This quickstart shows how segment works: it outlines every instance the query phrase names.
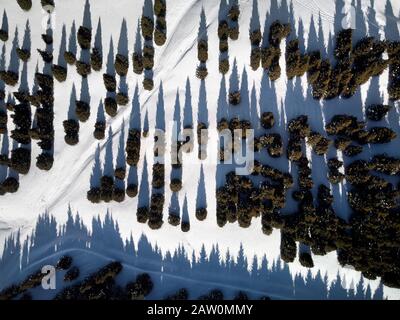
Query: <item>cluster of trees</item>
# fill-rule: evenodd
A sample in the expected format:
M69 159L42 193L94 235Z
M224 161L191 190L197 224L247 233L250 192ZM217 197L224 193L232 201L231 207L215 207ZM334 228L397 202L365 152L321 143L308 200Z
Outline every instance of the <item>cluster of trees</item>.
M352 233L352 245L343 248L338 255L339 261L343 264L351 264L367 278L375 279L380 275L384 284L396 287L400 285L399 281L400 267L397 250L399 243L397 235L400 227L398 200L400 195L399 190L383 177L370 173L374 171L386 175L399 175L400 163L399 159L382 154L373 157L369 162L360 160L354 162L346 167L346 179L353 186L348 195L349 204L354 213L350 222Z
M232 1L229 5L229 7L222 0L219 10L219 23L218 27L219 49L220 53L219 64L219 73L226 74L229 70L229 57L228 53L229 45L228 39L237 40L239 35L239 26L238 22L240 14L240 9L238 1Z
M245 227L250 227L251 219L260 215L265 210L271 212L283 208L285 204L285 194L287 189L291 187L293 183L293 179L291 175L280 171L267 165L263 165L257 162L255 164L253 175L261 175L265 181L261 183L260 187L256 187L250 178L242 176L237 176L233 171L226 175L226 182L224 186L218 189L216 193L217 205L217 222L220 227L223 227L227 221L231 223L238 221L240 226Z
M281 41L289 35L291 31L291 26L288 24L283 24L277 20L271 24L269 32L268 42L269 46L261 48L261 64L264 70L268 71L270 79L273 81L277 80L281 74L281 68L279 64L279 60L281 55L281 51L280 46ZM254 57L257 59L257 55ZM256 64L254 61L252 64Z
M282 156L284 151L283 142L281 135L278 133L269 133L261 136L255 139L255 151L260 151L264 148L266 148L269 155L274 158L277 158Z
M147 223L151 229L160 229L163 223L163 211L165 200L163 189L165 185L165 164L157 162L153 166L153 173L152 182L153 192L151 196L150 204L150 208L148 210L148 222L146 218ZM138 213L138 221L139 219L139 211ZM141 219L144 220L145 218Z
M121 202L125 201L125 190L121 188L115 183L114 178L123 181L125 178L126 172L126 168L120 168L115 169L113 176L107 175L103 175L100 179L100 187L92 187L87 193L87 199L93 203L99 203L102 201L108 203L112 201ZM126 190L129 196L132 196L135 190L132 190L134 186L130 186L130 190Z
M154 0L154 7L151 0L144 2L143 11L140 23L142 36L144 40L143 49L141 48L141 44L139 32L139 23L138 26L138 31L135 48L133 55L133 69L135 73L140 74L144 71L143 88L150 91L154 88L153 75L154 60L155 50L153 44L153 38L156 45L161 46L165 44L167 37L166 8L166 0ZM154 14L156 18L156 22L154 22Z
M329 59L322 59L320 52L313 52L309 54L308 79L313 89L313 97L316 99L332 99L339 96L346 98L353 96L357 90L359 86L366 83L370 78L381 75L387 67L393 60L392 58L384 59L383 55L386 50L389 53L391 45L390 42L377 40L372 37L365 37L359 41L353 46L353 29L344 29L337 34L336 41L336 46L334 50L334 55L337 61L333 66Z
M35 77L39 87L38 94L40 98L39 101L40 105L36 108L36 126L30 131L32 139L39 139L38 145L42 149L42 153L37 158L37 167L42 170L49 170L52 168L54 159L53 158L52 151L54 143L54 109L53 111L54 103L54 81L52 76L46 74L36 73Z
M336 137L334 144L337 149L344 152L345 155L350 156L354 156L362 151L362 146L368 144L383 144L388 143L395 139L397 135L392 129L385 127L373 127L369 129L366 129L366 123L362 121L358 121L356 117L342 114L333 116L329 123L326 124L325 129L328 135ZM376 117L377 110L381 111L385 106L370 106L367 110L368 117ZM352 145L353 142L359 144L359 146Z
M219 301L226 300L223 293L220 289L213 289L208 292L198 297L197 300L212 301ZM189 291L185 288L181 288L174 293L169 295L165 297L165 300L188 300L189 298ZM247 294L248 293L241 291L239 291L234 294L233 300L238 301L250 300ZM268 297L263 297L265 296L261 297L260 296L260 300L270 300L270 298Z
M42 284L42 280L46 275L39 270L28 275L22 282L12 285L3 289L0 293L0 300L8 300L19 299L23 300L32 298L28 291L38 287ZM56 265L56 269L65 271L68 270L64 278L65 281L75 280L79 276L79 269L76 271L76 267L71 268L73 261L71 256L66 255L61 257L58 261ZM76 272L78 271L78 276L74 277L74 273L76 276Z
M71 286L64 288L60 293L56 295L55 300L141 300L150 294L154 286L150 276L146 273L139 274L134 281L127 283L125 287L122 287L116 283L116 278L121 272L123 268L122 264L119 262L112 262L103 267L83 280Z
M286 72L288 79L292 79L295 77L301 77L306 73L309 68L310 60L310 56L306 54L302 54L299 45L299 41L300 40L296 39L289 42L286 49Z

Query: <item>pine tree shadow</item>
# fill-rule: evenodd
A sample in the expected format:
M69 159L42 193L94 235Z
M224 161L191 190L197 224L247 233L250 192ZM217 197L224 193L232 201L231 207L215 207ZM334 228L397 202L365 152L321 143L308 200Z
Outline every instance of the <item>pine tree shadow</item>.
M98 145L95 152L94 159L94 164L92 169L92 173L90 179L90 187L91 189L96 188L100 188L100 180L102 176L101 162L100 157L100 145Z
M114 177L114 173L113 152L113 132L111 127L109 127L108 135L107 140L105 147L104 163L103 172L103 176L112 177Z
M68 52L72 53L75 57L77 53L77 40L76 33L77 33L76 29L75 20L73 20L69 37L68 44Z
M88 0L86 0L85 3L84 7L83 16L82 26L91 30L92 28L91 14L90 1Z
M64 23L62 30L62 32L60 46L58 58L58 65L65 68L67 67L67 64L64 57L64 52L65 54L67 44L66 35L66 27Z

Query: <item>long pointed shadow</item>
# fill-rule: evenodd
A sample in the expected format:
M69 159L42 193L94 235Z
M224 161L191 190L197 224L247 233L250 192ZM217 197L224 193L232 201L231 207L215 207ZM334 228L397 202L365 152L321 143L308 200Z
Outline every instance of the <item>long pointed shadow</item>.
M380 39L381 35L380 34L380 28L379 24L376 19L375 0L370 0L370 4L368 8L367 15L368 31L368 35L377 39Z
M96 122L101 123L106 123L106 118L104 108L104 104L102 98L99 102L96 118Z
M353 41L356 43L367 35L367 28L365 19L364 10L362 7L362 1L360 0L353 0L352 3L352 7L355 8L355 29L353 33Z
M104 158L104 162L103 175L106 176L110 177L114 177L114 173L113 154L113 132L111 127L109 127L108 136L106 144L105 154Z
M165 132L166 128L165 121L165 112L164 97L163 84L164 83L160 82L158 97L156 111L156 127L154 128L161 130Z
M287 18L287 22L291 27L292 29L286 40L288 42L297 38L299 33L297 29L298 25L296 23L293 1L291 0L290 1L290 3L288 7L286 2L287 14L288 14ZM301 21L301 19L299 16L299 21ZM285 8L285 3L284 6Z
M109 50L107 60L106 72L108 75L115 76L114 56L114 48L113 39L111 35L109 46Z
M68 120L77 120L76 114L75 111L76 103L77 99L76 92L75 84L73 84L71 91L70 98L70 102L68 112Z
M159 133L163 132L164 134L166 131L165 114L164 93L162 80L160 83L158 97L155 118L156 116L155 129L160 132L157 132ZM158 146L157 154L155 154L154 161L155 165L157 163L164 164L165 162L165 143L167 143L163 140L164 141L159 141ZM161 137L157 137L158 140ZM157 134L154 138L156 139Z
M208 128L209 124L209 118L207 100L207 96L205 80L201 80L200 85L199 92L198 113L198 122L200 123L204 123Z
M94 164L92 169L92 173L90 179L90 188L100 188L100 180L102 176L101 162L100 157L100 145L98 145L95 152L94 159Z
M289 23L291 18L290 19L289 12L289 8L287 0L281 0L279 7L279 13L278 17L281 22L284 23Z
M9 29L8 18L6 10L4 8L2 19L1 29L0 30L1 30L7 33L8 36Z
M218 98L217 117L217 121L221 121L222 119L229 120L229 113L228 109L229 107L227 99L227 92L225 76L223 75L221 79L219 94ZM225 183L225 176L229 171L228 166L223 163L217 162L216 175L216 188L222 187ZM218 149L222 143L224 141L219 141ZM219 149L215 152L219 153ZM218 159L219 161L219 156Z
M26 50L30 52L31 50L31 27L30 29L29 18L26 22L25 28L23 41L22 45L22 49Z
M254 81L253 83L250 96L251 96L250 101L250 121L252 125L254 131L255 136L259 135L261 131L260 118L258 107L257 95L255 83Z
M19 72L19 67L20 65L19 60L16 49L19 48L18 32L18 28L16 25L14 37L12 44L12 47L10 53L10 58L9 62L8 71L11 71L17 73Z
M221 77L219 95L218 94L217 111L217 122L223 119L224 119L228 120L229 116L228 108L229 108L227 100L227 93L225 76L223 74Z
M126 163L125 146L125 121L123 120L122 122L120 134L118 151L117 155L116 164L116 168L125 168Z
M172 192L169 206L168 211L169 211L169 215L172 215L178 218L180 218L181 214L181 212L179 200L178 193L176 192Z
M271 11L267 10L265 15L265 19L263 29L261 45L261 48L265 48L269 46L269 30L271 22L270 20L271 20L270 12ZM271 0L273 1L275 0Z
M233 62L232 71L229 80L229 91L230 95L232 93L239 92L240 88L239 79L239 75L237 63L236 57Z
M75 20L73 20L69 37L68 46L68 51L72 53L75 57L77 53L77 40Z
M309 32L307 46L307 51L310 52L317 51L319 50L319 46L317 33L315 23L314 15L311 15L311 18L309 28Z
M130 165L129 170L127 181L128 186L138 186L138 178L137 167L135 166L131 166Z
M128 92L129 90L127 81L127 77L120 77L119 85L118 87L119 93L121 93L127 96L128 96Z
M103 56L103 52L102 35L102 30L101 17L99 17L98 23L97 25L95 37L94 44L94 48L96 48L101 56Z
M259 11L258 6L258 2L257 0L253 0L252 9L252 14L250 19L250 23L249 30L250 33L254 31L259 30L261 29L260 22Z
M20 83L18 91L21 92L25 93L29 95L29 91L28 74L28 63L24 61L23 66L21 71L20 82Z
M67 64L64 57L64 53L66 50L67 43L66 36L66 27L64 23L63 25L61 39L59 52L58 59L58 65L63 67L66 68L67 66Z
M179 156L180 155L178 143L180 141L182 129L181 116L181 110L180 101L179 90L177 90L174 108L173 122L171 147L176 148L176 151L171 152L172 159L172 164L178 164L180 159ZM182 166L178 167L172 166L170 177L171 181L174 179L182 180Z
M342 28L343 30L343 25L346 20L345 1L343 0L337 0L335 3L334 25L334 32L335 34L341 30Z
M203 164L201 164L200 171L200 176L197 189L196 208L197 209L203 208L207 208L207 203L206 186L205 182L204 169Z
M82 25L86 28L91 29L92 29L91 13L90 2L89 0L86 0L84 8L83 17Z
M198 40L203 40L208 41L207 25L207 21L205 11L203 6L200 15L200 20L198 34Z
M91 101L90 91L89 86L88 79L84 77L82 77L81 84L80 97L80 101L86 102L86 103L90 105Z
M128 36L127 23L125 19L124 18L121 24L120 35L118 45L118 54L120 54L126 57L128 57L129 53L128 44Z
M141 108L139 96L139 89L138 84L136 84L134 93L132 101L132 107L129 122L129 129L136 129L140 131L142 126L141 125Z
M241 99L241 103L239 107L240 108L238 114L241 120L249 120L251 119L250 110L249 87L248 82L248 77L246 69L246 67L243 68L240 90Z
M300 18L299 17L297 32L297 37L299 41L299 48L301 53L305 53L306 51L306 46L305 48L306 41L305 43L304 32L305 34L303 20Z
M193 114L192 101L191 86L189 78L189 76L186 81L185 94L185 99L183 111L183 128L193 128Z
M328 39L327 49L326 50L327 54L327 58L331 60L331 62L334 58L335 39L335 37L332 33L331 30L329 30Z
M249 299L256 299L262 294L275 298L296 299L345 299L349 298L358 299L383 299L384 293L382 283L372 295L370 286L366 285L363 277L348 290L341 285L345 280L338 275L329 288L327 277L318 272L314 278L309 271L306 277L297 275L293 278L288 266L280 260L269 262L264 254L260 264L254 257L250 268L242 244L238 252L232 254L228 251L223 260L218 245L213 245L208 254L203 244L197 259L194 252L190 255L181 244L172 251L167 251L164 256L157 245L152 245L143 234L136 244L131 237L123 242L118 223L108 211L104 218L93 217L90 232L78 213L73 217L72 208L68 207L66 224L59 225L54 217L47 212L39 216L35 228L30 236L23 239L19 231L8 236L5 240L0 262L0 289L14 283L18 283L44 265L55 265L60 257L65 253L73 255L74 263L80 268L82 275L78 282L94 270L85 266L86 258L92 256L105 256L108 263L109 259L117 260L132 267L124 270L126 278L135 278L137 268L150 274L154 286L159 289L152 292L148 299L162 299L166 295L175 292L180 288L190 286L189 296L193 299L209 291L213 287L221 288L225 298L230 299L235 295L235 290L249 291ZM42 290L40 286L31 292L34 299L37 294L52 299L57 292ZM72 254L76 252L83 252L84 260L78 255Z
M146 108L145 113L145 114L143 122L143 132L145 136L149 131L149 124L148 111Z
M135 40L134 45L134 52L140 55L142 54L142 41L141 30L140 19L138 19L138 23L137 24Z
M144 0L143 11L143 15L147 17L148 17L154 21L154 17L153 2L152 0Z
M188 205L187 195L185 194L182 210L182 214L181 223L183 224L188 223L186 224L190 224L190 218L189 214Z
M173 141L171 142L176 143L179 139L182 128L181 117L181 110L180 101L179 88L176 93L176 95L174 107L173 122L174 120L173 127L173 133L172 137Z
M321 57L323 58L327 58L328 53L327 50L327 46L325 40L323 25L322 20L321 14L319 11L318 22L318 40L319 50L321 53Z
M390 0L387 0L386 3L385 10L386 24L384 29L385 35L385 39L387 40L396 41L400 38L400 34L397 22L398 20L394 13L392 4Z
M150 203L150 198L149 200L150 192L149 182L148 171L148 167L146 155L144 157L143 166L140 184L139 190L138 203L138 209L141 208L148 208Z
M226 22L228 18L229 17L227 17L229 9L229 8L228 4L226 0L221 0L220 2L218 14L218 21L220 22L225 20Z

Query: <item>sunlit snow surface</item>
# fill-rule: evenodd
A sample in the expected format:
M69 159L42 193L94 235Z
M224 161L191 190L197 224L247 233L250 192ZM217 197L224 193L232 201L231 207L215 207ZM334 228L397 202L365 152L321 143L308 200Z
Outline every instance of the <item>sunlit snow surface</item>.
M261 259L265 255L270 262L279 260L280 234L276 230L269 236L262 234L260 218L254 219L249 229L242 229L236 224L227 224L223 229L217 226L215 214L215 187L222 185L224 168L216 175L216 166L211 157L203 162L208 209L208 218L201 223L194 217L197 191L201 163L197 159L197 146L191 154L185 155L183 169L183 188L179 195L181 209L186 194L191 225L189 233L184 233L166 223L171 195L169 188L165 188L164 224L161 230L153 231L136 221L137 198L127 198L123 203L93 204L86 199L98 141L92 138L98 103L106 94L102 78L106 65L112 36L115 54L118 50L122 20L126 18L129 55L133 53L137 25L142 13L143 0L118 0L111 3L105 0L92 0L90 8L93 37L100 17L102 30L103 72L93 72L88 78L91 112L90 120L80 126L80 143L73 147L65 144L62 122L67 119L72 86L75 85L78 98L81 93L82 79L73 67L69 67L67 81L61 84L55 81L55 138L54 165L50 172L40 171L33 162L29 174L20 177L19 192L0 197L0 247L11 233L20 230L22 239L31 234L39 215L47 211L54 216L59 224L66 223L68 205L79 214L85 224L90 228L94 216L104 217L108 210L117 222L123 240L132 234L135 244L143 234L164 253L183 245L189 254L194 250L198 257L203 243L208 252L217 243L223 258L227 249L234 253L238 252L241 243L250 262L255 254ZM154 128L156 120L156 109L161 81L164 95L163 99L167 132L171 129L177 90L179 90L181 111L183 116L185 107L193 110L193 123L197 124L200 82L195 75L197 60L197 37L201 7L205 8L209 46L208 75L206 79L206 94L210 128L215 128L222 78L218 71L218 39L217 35L219 0L192 1L175 0L167 2L167 43L161 47L155 46L154 89L150 93L142 88L143 77L133 73L131 65L127 80L131 99L138 84L142 125L147 111L150 129ZM241 82L248 81L249 103L259 109L273 111L279 119L276 130L285 136L286 122L299 114L307 114L312 129L322 133L325 121L335 114L348 113L363 118L364 103L387 103L387 71L376 81L368 82L352 99L318 102L311 98L305 77L289 82L285 76L284 53L281 58L282 77L272 84L260 69L252 71L249 65L250 45L248 34L253 10L253 0L240 1L240 38L236 41L229 41L230 70L236 57ZM288 4L284 1L280 8L260 0L258 4L258 14L262 31L268 13L268 24L277 19L290 21L297 28L301 18L303 29L297 34L306 49L328 50L332 54L332 47L328 40L330 32L342 24L344 16L334 16L336 1L293 0L293 12L289 12ZM9 65L13 39L16 34L22 45L27 19L30 23L32 56L27 66L27 79L31 89L37 61L39 70L43 70L43 63L36 49L45 47L40 35L45 32L47 17L37 0L29 12L22 11L16 1L0 0L0 8L7 11L10 38L5 45L5 66ZM356 37L360 38L364 28L370 35L385 38L398 35L398 15L400 2L391 0L394 16L385 17L385 1L375 1L375 16L368 11L369 1L362 1L362 7L355 11ZM56 1L54 33L54 62L58 60L63 26L65 25L67 46L73 20L78 28L82 23L85 0ZM311 270L313 277L318 273L327 274L329 282L336 280L338 271L344 277L347 288L360 280L360 273L348 268L339 267L335 252L324 256L313 256L315 267ZM120 108L116 118L107 118L107 127L112 127L114 160L117 158L119 139L123 123L127 134L132 104ZM333 189L335 198L334 209L343 219L349 216L345 184ZM153 158L152 151L153 142L151 135L142 141L141 160L136 174L141 181L145 146L148 166L148 175L151 180ZM324 158L310 154L314 183L326 183L326 164ZM291 170L286 158L272 159L263 153L267 163L285 171ZM390 148L390 155L400 156L399 138L388 147L373 147L376 153ZM288 266L293 277L300 272L305 277L308 271L297 260ZM399 132L398 114L395 109L387 121L391 128ZM77 254L78 258L92 269L103 263L102 259L85 260ZM399 299L400 291L384 287L384 293L388 298ZM100 142L100 158L104 165L106 139ZM40 153L39 147L32 143L32 160ZM380 281L367 281L374 292ZM165 177L169 179L171 167L167 159ZM288 201L286 211L291 212L295 204ZM215 154L215 146L210 145L208 155ZM357 158L368 158L368 149ZM5 87L8 92L17 91L17 87ZM348 0L345 7L351 12L351 4ZM229 73L225 80L229 90ZM242 77L245 68L247 79ZM282 53L286 46L282 41ZM167 140L167 151L170 144Z

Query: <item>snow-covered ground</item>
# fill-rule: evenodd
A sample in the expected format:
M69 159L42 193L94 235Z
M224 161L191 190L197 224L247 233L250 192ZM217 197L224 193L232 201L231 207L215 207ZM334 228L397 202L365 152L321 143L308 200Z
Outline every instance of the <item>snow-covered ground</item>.
M90 120L80 126L80 144L72 147L65 144L62 122L67 119L72 88L76 87L77 97L81 95L82 79L69 65L67 81L61 84L55 82L55 138L54 165L50 172L39 171L33 160L29 174L19 177L20 187L17 193L0 197L0 248L7 236L19 229L23 238L31 233L39 214L48 211L61 223L66 222L68 206L79 213L84 223L89 227L93 217L99 215L103 218L108 210L117 221L123 238L133 235L135 243L144 233L152 244L156 243L162 252L172 251L181 243L190 253L193 249L198 255L202 245L209 251L213 244L218 244L221 251L238 252L241 243L248 257L266 255L269 261L279 260L280 234L276 230L268 237L261 232L261 219L254 219L249 229L242 229L236 224L228 224L223 228L217 227L215 211L215 187L221 185L221 173L216 178L216 165L211 156L216 151L210 143L208 152L210 159L203 161L208 210L208 217L203 223L194 218L201 163L197 159L197 145L191 154L185 155L183 169L183 188L179 195L180 207L187 196L191 228L187 234L165 222L160 230L152 230L145 224L139 224L136 219L137 199L128 198L122 203L92 204L86 198L98 143L92 136L99 102L106 97L102 76L106 67L112 37L115 55L127 36L130 56L133 52L138 22L142 14L143 0L118 0L111 3L105 0L91 0L90 15L94 36L100 20L103 55L103 72L92 72L88 79L91 113ZM253 0L240 0L240 35L238 41L229 41L229 55L231 68L236 58L242 84L247 82L248 100L260 111L273 111L279 120L278 131L284 134L287 121L300 114L307 114L312 128L321 132L325 122L333 115L345 112L362 117L366 99L370 103L389 102L386 87L388 76L387 72L380 76L378 85L372 81L363 86L358 94L346 101L335 99L328 102L314 101L310 96L305 77L288 82L285 73L284 53L281 59L282 77L272 84L261 70L252 71L250 67L250 43L248 33L251 23L260 23L262 32L268 15L267 26L276 19L293 23L305 49L331 50L330 33L343 22L344 15L335 15L335 1L293 0L293 12L285 0L277 5L276 0L256 1L258 10L253 11ZM155 46L154 91L145 91L142 86L143 77L133 73L131 64L126 81L131 99L138 85L142 128L147 111L150 130L154 128L160 88L162 84L167 134L171 129L177 90L179 94L182 115L192 112L193 124L197 124L200 83L195 74L197 62L197 38L201 8L205 9L209 45L208 76L204 82L210 127L215 129L221 85L225 82L229 91L229 72L224 81L218 70L218 40L217 33L219 0L167 0L167 41L163 47ZM13 41L23 42L25 26L29 20L32 57L27 65L27 80L31 89L37 63L41 71L44 65L36 49L45 47L40 35L45 32L47 16L37 0L29 12L22 11L16 1L0 0L0 12L3 7L7 14L10 39L4 46L5 58L4 65L9 66ZM368 10L369 1L362 1L362 7L353 6L346 0L346 12L355 13L356 33L362 32L362 24L370 35L385 37L398 34L398 20L385 14L385 1L375 1L374 11ZM85 0L56 1L54 14L54 58L57 62L62 40L62 31L65 26L67 45L73 21L77 28L82 25ZM338 272L345 276L347 285L360 279L360 273L348 268L339 267L335 252L324 256L313 256L315 266L311 274L326 273L330 281L335 280ZM122 127L127 134L132 106L119 107L118 115L114 118L107 117L107 131L111 127L113 154L116 161ZM142 176L144 158L146 153L148 176L151 180L153 157L152 150L153 142L151 133L148 138L143 138L141 157L137 172L139 183ZM314 183L327 182L325 159L311 156ZM349 214L345 193L346 184L335 191L335 211L345 219ZM300 272L306 277L307 271L297 260L288 266L293 275ZM266 157L267 162L278 168L290 170L287 162ZM165 188L164 222L167 218L171 190ZM400 298L399 290L384 288L385 295L390 298ZM100 156L103 166L107 139L100 141ZM400 156L399 141L391 144L390 154ZM399 128L396 110L394 118L387 120L394 130ZM398 16L400 2L391 0L394 15ZM32 143L32 160L40 153L40 147ZM165 176L168 182L171 167L167 159ZM127 35L120 29L124 18L127 24ZM4 136L0 136L0 146L6 145ZM7 92L17 91L17 87L6 87ZM379 281L371 281L373 291L378 285ZM364 158L369 154L367 150L358 157ZM289 200L286 210L290 211L292 205ZM285 40L281 46L284 52ZM18 70L24 70L21 63ZM167 139L167 148L171 145Z

